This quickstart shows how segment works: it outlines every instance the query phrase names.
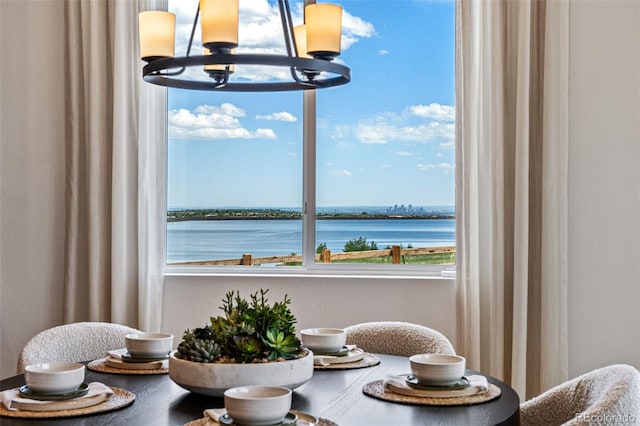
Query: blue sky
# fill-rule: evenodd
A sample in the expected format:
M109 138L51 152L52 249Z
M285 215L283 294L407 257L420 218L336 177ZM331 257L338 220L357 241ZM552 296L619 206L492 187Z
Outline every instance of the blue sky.
M318 206L454 205L454 1L336 1L344 8L343 21L342 55L337 59L351 68L352 80L348 85L318 91L317 180L317 202ZM302 92L243 93L207 92L169 89L169 207L300 207L302 196ZM251 25L240 29L240 47L250 45L253 51L276 52L281 39L273 3L263 0L240 0L241 23ZM178 36L187 34L195 12L196 3L169 1L170 10L178 14ZM243 71L246 79L270 78L259 69ZM291 2L294 20L301 22L301 3ZM176 55L183 55L185 40L177 42Z

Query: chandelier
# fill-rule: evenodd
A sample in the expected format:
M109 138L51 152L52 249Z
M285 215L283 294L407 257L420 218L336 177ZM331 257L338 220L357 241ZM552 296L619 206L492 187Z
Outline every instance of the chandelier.
M146 82L168 87L187 89L250 92L318 89L342 85L350 82L350 68L332 60L341 53L340 42L342 26L342 7L332 4L307 4L304 9L304 24L294 27L288 0L277 0L284 39L286 55L237 53L238 43L239 9L238 0L199 0L185 56L179 57L174 56L175 36L175 14L163 11L147 11L139 13L139 33L141 58L148 63L143 68L143 78ZM236 69L243 65L274 67L287 70L288 80L250 81L231 78ZM192 55L191 51L199 20L201 30L203 55ZM189 68L199 72L184 73ZM194 74L200 74L201 78L193 78Z

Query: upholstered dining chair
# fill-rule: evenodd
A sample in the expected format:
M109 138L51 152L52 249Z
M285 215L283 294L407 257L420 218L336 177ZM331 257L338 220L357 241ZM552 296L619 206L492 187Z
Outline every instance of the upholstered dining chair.
M413 323L390 321L382 321L380 322L366 322L346 327L347 337L347 344L353 344L367 352L405 356L423 353L456 354L453 345L442 333L428 327Z
M32 337L26 344L19 355L16 371L20 374L24 372L24 368L28 365L36 363L61 361L66 362L75 362L92 360L106 356L106 351L125 347L125 335L141 331L124 325L102 322L78 322L58 326L45 330Z
M521 426L550 426L559 425L568 426L589 424L596 425L630 424L640 420L640 372L632 366L623 364L616 364L597 369L560 384L521 404Z

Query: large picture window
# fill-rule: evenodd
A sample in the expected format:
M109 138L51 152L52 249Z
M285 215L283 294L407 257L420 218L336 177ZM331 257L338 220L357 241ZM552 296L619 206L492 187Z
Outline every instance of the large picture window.
M347 85L311 93L291 92L253 93L206 92L169 89L168 118L167 266L236 268L276 266L282 269L370 268L398 270L455 264L454 151L455 84L454 65L454 1L341 1L344 11L341 61L352 69L352 81ZM240 44L261 52L278 51L281 34L277 29L277 5L266 0L240 1ZM169 9L177 15L178 34L187 39L197 2L169 2ZM292 3L293 18L302 22L302 3ZM244 76L248 79L270 79L258 69Z

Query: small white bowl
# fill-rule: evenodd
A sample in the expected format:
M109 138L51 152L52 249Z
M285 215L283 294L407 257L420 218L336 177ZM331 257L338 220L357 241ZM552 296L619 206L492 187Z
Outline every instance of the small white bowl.
M167 357L169 353L173 348L173 341L174 337L172 334L162 333L136 333L125 335L125 340L126 348L131 356L141 358L154 358Z
M292 397L292 391L286 387L254 385L230 388L224 392L224 403L226 411L233 420L235 424L240 424L250 426L259 426L272 425L280 423L290 410Z
M420 383L430 385L443 386L455 384L462 378L465 372L466 361L464 357L456 355L434 354L418 354L410 357L410 362L412 374L417 378Z
M346 343L346 332L344 329L334 328L311 328L309 329L305 329L300 332L303 345L310 349L311 351L321 353L326 353L340 351Z
M85 375L85 367L82 363L62 362L51 362L49 363L32 364L25 367L25 381L30 391L34 393L43 394L60 394L72 392L78 389L84 381Z

